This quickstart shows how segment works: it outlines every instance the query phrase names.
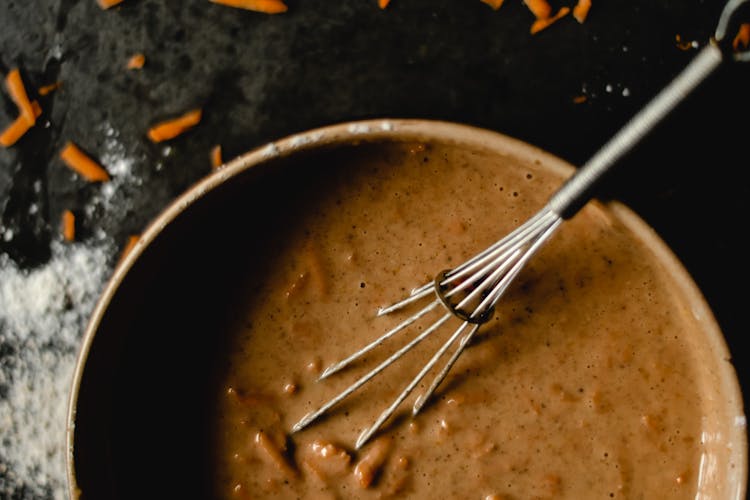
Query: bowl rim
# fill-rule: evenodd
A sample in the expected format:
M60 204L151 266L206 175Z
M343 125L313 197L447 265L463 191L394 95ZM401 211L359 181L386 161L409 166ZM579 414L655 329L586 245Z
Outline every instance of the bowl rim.
M539 161L567 177L576 169L572 164L534 145L498 131L463 123L442 120L407 118L375 118L342 122L323 126L292 134L253 148L220 166L196 182L164 207L147 225L134 245L116 264L89 317L76 358L67 402L65 466L69 497L73 499L80 498L81 492L76 481L75 454L76 413L80 387L88 356L105 313L127 274L144 251L174 219L213 190L255 166L306 151L313 151L328 146L355 145L360 142L390 141L395 142L420 141L435 141L508 154L530 161ZM606 203L627 221L629 228L639 235L646 236L650 248L656 252L658 259L667 264L675 277L698 303L698 313L712 325L710 339L714 352L725 360L731 359L727 343L704 296L682 263L656 232L638 215L622 203L614 200ZM746 428L742 394L736 372L731 363L725 363L720 378L737 419L743 419L735 425L732 443L742 444L741 450L733 449L739 482L732 497L743 499L747 488L748 457Z

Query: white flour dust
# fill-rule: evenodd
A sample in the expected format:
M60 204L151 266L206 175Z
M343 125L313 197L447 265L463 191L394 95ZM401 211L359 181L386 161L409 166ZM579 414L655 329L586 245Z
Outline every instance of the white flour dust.
M0 353L0 389L5 393L0 400L0 467L6 479L0 483L0 497L7 498L19 494L19 484L24 489L24 496L65 498L65 467L64 444L67 399L80 339L89 316L110 272L107 262L108 248L78 244L66 245L53 242L51 259L47 264L31 271L20 270L7 258L0 256L0 342L4 352Z
M21 269L5 255L0 254L0 498L39 499L66 499L68 495L65 466L65 423L71 379L83 332L90 315L112 271L111 264L121 246L105 230L106 225L116 226L133 201L131 197L143 181L135 172L135 161L120 140L118 131L105 122L97 131L105 138L98 158L111 176L110 181L101 184L82 208L93 237L91 241L67 243L58 240L52 243L50 261L32 270ZM0 238L13 238L12 230L0 231ZM35 195L42 196L40 186L35 184ZM30 211L38 211L38 203L32 203Z
M93 220L101 217L123 212L129 202L128 195L126 187L142 185L142 179L132 172L136 161L128 155L125 145L120 141L118 131L109 124L105 122L100 128L105 138L100 155L100 161L110 176L110 180L102 184L100 190L94 195L85 208L87 216Z

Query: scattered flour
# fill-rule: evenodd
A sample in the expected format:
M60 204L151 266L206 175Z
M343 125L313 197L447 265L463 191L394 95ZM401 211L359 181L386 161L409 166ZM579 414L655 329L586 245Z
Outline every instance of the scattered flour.
M113 250L105 245L91 247L80 243L71 244L53 243L51 261L36 269L27 272L20 269L4 255L0 255L0 373L0 470L0 498L66 498L65 453L65 426L68 394L80 340L88 318L111 271L107 260Z
M110 181L102 184L100 192L94 196L86 208L92 212L98 208L110 211L113 206L119 206L123 200L118 197L122 187L127 184L137 186L141 185L141 179L133 174L134 159L128 156L125 146L119 141L119 132L106 122L102 127L105 138L100 156L101 162L111 176Z
M82 335L91 312L112 271L111 262L119 247L101 227L92 227L93 235L92 241L67 244L53 241L51 249L52 258L45 264L32 270L19 269L6 255L0 255L0 498L66 499L67 495L65 460L65 427L69 390ZM130 187L140 185L143 180L134 173L135 160L128 155L117 130L105 122L98 131L105 137L99 157L112 179L102 185L83 208L92 222L107 217L118 217L131 202ZM14 236L11 229L0 230L0 237L11 240ZM40 194L40 186L35 183L34 192ZM30 210L39 210L35 203Z

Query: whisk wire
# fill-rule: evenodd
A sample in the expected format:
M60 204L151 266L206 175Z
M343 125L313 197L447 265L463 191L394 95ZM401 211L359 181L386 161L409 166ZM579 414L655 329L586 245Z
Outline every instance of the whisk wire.
M399 324L348 357L326 368L319 378L323 379L343 369L409 326L442 304L448 312L374 368L316 410L307 414L293 426L292 433L304 428L368 382L437 330L452 317L459 317L463 322L443 344L395 399L380 415L373 424L361 433L355 445L357 449L366 443L383 425L457 340L461 338L458 347L434 379L426 392L418 398L412 410L414 414L418 413L446 376L481 324L489 319L496 303L505 292L513 279L533 254L552 233L563 219L546 208L535 215L526 223L498 242L457 268L440 273L428 288L421 287L406 299L385 310L396 311L416 301L413 297L424 298L433 290L437 298ZM466 293L455 305L450 299L461 293ZM466 312L466 308L477 303L470 314ZM460 336L471 325L469 332Z
M451 318L451 314L445 314L445 315L416 337L381 363L375 368L361 377L355 382L335 397L330 400L317 410L307 414L296 424L292 428L292 432L296 432L302 429L318 418L334 406L364 385L415 346L430 335ZM434 305L436 306L439 302L435 300Z
M491 311L507 289L509 285L531 257L552 234L563 220L559 219L552 223L548 229L537 238L526 253L495 286L492 291L476 309L474 314L484 315L487 311ZM457 349L442 369L435 378L427 390L416 399L412 409L412 415L415 416L419 413L429 399L445 378L455 363L471 340L478 329L478 325L462 338Z
M413 405L412 410L412 416L416 416L421 410L444 379L471 340L478 329L480 325L476 324L461 340L458 347L451 356L448 361L434 379L428 389L423 393L418 396Z
M411 393L417 385L434 366L440 358L455 341L470 323L464 321L454 332L450 337L423 367L420 371L403 390L387 409L385 409L376 420L373 425L362 432L355 443L355 449L361 448L372 436L376 432L380 429L385 422ZM476 331L480 325L476 324L472 327L472 331ZM448 313L447 317L452 316Z
M546 208L536 213L523 224L510 233L505 237L446 273L444 279L440 284L445 286L451 282L456 281L473 272L482 265L486 266L487 262L505 258L516 249L520 247L528 236L538 230L539 225L547 223L551 218L555 218L557 214ZM429 295L434 289L434 282L429 282L412 290L409 296L391 305L378 310L377 316L383 316L401 309Z
M346 358L326 368L319 377L319 380L322 380L350 365L353 362L384 343L388 339L401 331L437 307L439 301L434 301L426 306L415 314L409 317L390 330L385 333L367 345Z

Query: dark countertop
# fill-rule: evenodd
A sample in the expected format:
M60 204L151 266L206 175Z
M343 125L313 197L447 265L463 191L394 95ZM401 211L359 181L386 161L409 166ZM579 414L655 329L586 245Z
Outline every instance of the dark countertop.
M0 256L0 265L20 273L43 269L54 259L62 210L71 209L76 214L77 246L104 248L103 275L109 273L128 235L137 233L178 194L211 171L207 151L221 143L225 159L274 139L310 128L357 118L412 117L451 120L496 130L529 142L579 166L692 59L697 48L679 48L676 38L702 46L713 32L723 3L704 0L595 0L589 18L582 26L568 16L535 36L528 34L532 16L520 1L509 1L497 12L477 0L395 0L383 11L374 0L342 2L288 1L288 13L272 16L226 8L203 0L127 0L112 10L102 11L93 0L5 0L0 3L0 74L18 66L30 90L60 80L62 88L39 99L44 111L39 123L16 146L0 150ZM626 159L603 187L600 194L621 199L652 225L686 266L710 304L724 332L742 385L750 385L750 359L740 345L746 329L744 285L750 281L744 246L744 217L750 214L750 176L746 121L750 115L750 64L725 64ZM107 166L122 177L109 194L71 175L56 156L69 139L100 158L125 164ZM16 498L60 497L63 477L18 477L12 460L3 458L16 443L7 439L0 449L0 495ZM0 401L13 392L19 347L0 295ZM165 144L151 144L144 134L150 124L200 105L205 117L197 128ZM16 117L16 108L4 91L0 100L0 127ZM146 54L146 66L137 72L124 69L127 59L137 51ZM66 305L84 322L92 300ZM0 426L16 425L11 416L0 414ZM578 95L586 95L585 103L573 103Z

